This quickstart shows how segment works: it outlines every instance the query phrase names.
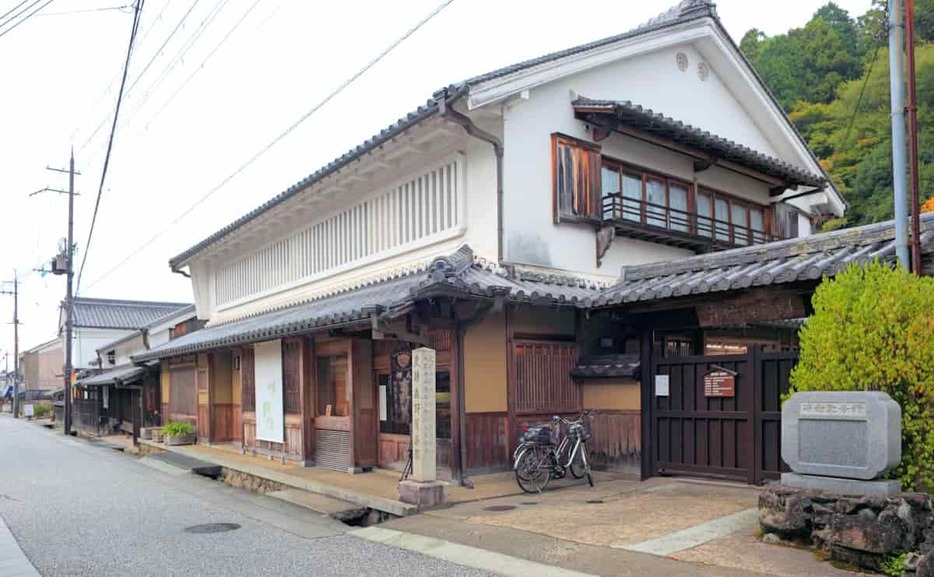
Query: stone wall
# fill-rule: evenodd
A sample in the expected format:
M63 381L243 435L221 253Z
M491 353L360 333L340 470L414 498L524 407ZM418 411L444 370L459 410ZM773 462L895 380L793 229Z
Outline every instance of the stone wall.
M921 558L913 557L911 565L917 567L914 574L918 577L934 577L934 514L930 495L923 493L901 493L888 497L850 497L803 489L779 486L763 490L759 498L760 525L765 534L772 534L784 540L821 549L828 552L833 560L878 571L886 561L903 553L919 553Z

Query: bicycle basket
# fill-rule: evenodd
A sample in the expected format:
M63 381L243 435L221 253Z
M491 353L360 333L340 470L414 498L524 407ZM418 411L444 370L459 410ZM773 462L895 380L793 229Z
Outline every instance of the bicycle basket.
M523 435L523 441L545 444L553 444L555 441L552 428L548 425L529 427Z

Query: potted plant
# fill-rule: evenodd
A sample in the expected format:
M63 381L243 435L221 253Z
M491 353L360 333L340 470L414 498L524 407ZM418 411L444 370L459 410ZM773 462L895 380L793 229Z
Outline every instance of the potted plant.
M165 444L169 446L186 445L195 443L195 430L192 424L187 422L170 422L162 428Z

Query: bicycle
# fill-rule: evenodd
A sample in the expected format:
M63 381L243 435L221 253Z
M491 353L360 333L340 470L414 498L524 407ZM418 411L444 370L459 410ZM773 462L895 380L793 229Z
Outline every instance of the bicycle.
M514 469L518 486L526 493L541 493L550 480L564 478L569 471L574 479L586 478L590 486L594 486L586 442L591 435L589 421L595 410L584 410L578 419L570 420L557 415L553 417L551 423L525 428L519 445L513 455ZM559 443L557 437L558 431L563 433ZM565 455L568 459L561 463Z

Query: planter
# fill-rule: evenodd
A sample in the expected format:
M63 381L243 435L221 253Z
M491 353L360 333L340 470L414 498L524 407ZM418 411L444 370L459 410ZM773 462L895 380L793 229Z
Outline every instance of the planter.
M162 442L164 437L161 427L157 429L153 429L151 433L151 440L155 442Z
M194 433L190 434L184 435L176 435L172 436L168 435L164 435L164 441L165 445L170 446L189 445L195 443L196 437Z
M140 433L141 438L148 440L162 441L162 431L161 427L144 427L146 428L141 428ZM158 433L158 438L155 437Z

